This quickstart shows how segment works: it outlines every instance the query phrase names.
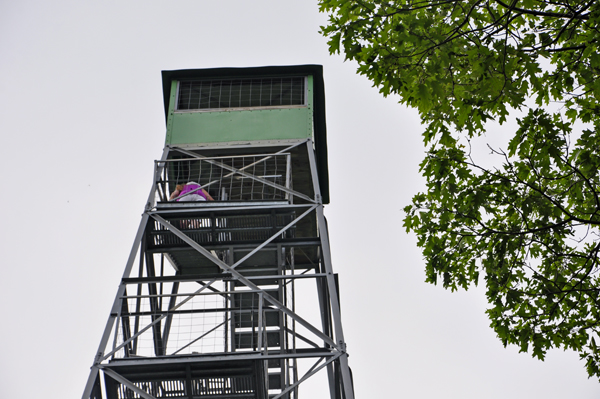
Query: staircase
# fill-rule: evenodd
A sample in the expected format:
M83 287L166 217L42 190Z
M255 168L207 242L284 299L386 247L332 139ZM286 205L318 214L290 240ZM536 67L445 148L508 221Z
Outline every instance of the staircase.
M265 294L260 294L249 291L247 287L236 281L231 282L231 290L235 292L233 301L231 346L234 352L257 351L271 354L280 353L287 347L286 343L285 316L265 299L261 301L262 295L269 295L280 302L285 302L285 287L281 279L268 277L282 276L283 272L282 254L278 254L278 247L273 248L266 248L254 254L236 269L245 277L249 278ZM273 359L264 363L266 380L265 384L271 397L282 391L285 384L285 376L284 361L280 359ZM233 259L234 263L246 256L250 251L246 249L233 249ZM281 252L286 251L280 247Z

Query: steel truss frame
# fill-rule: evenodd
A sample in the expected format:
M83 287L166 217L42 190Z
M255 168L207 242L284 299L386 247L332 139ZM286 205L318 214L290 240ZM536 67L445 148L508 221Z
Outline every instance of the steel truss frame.
M313 145L311 139L294 144L264 157L258 162L304 145L309 165L314 197L249 173L247 167L236 168L214 159L209 159L189 149L166 147L155 168L155 177L127 263L82 396L83 399L107 399L100 380L109 378L130 390L130 395L147 399L158 398L120 374L119 370L138 367L142 369L150 365L218 364L230 361L242 362L246 361L277 362L313 358L316 362L298 379L296 366L294 378L286 380L277 393L268 395L273 399L298 397L298 386L323 369L327 369L330 398L355 399L341 321L338 289L332 267L326 220L324 216ZM160 209L155 206L157 182L167 159L175 152L204 161L225 170L231 175L236 174L282 191L301 202L295 205L292 201L274 206L254 205L227 207L215 206L185 209L185 214L191 217L217 212L234 212L270 210L275 209L300 213L286 224L273 229L269 237L259 243L244 247L247 253L237 261L219 259L214 250L194 240L179 226L168 218L182 213L182 209ZM252 351L223 353L178 355L182 348L170 355L160 352L159 348L166 348L172 317L183 309L190 299L213 293L230 299L237 295L258 294L258 310L253 312L258 314L257 335L258 344ZM289 239L285 246L302 245L309 242L319 249L321 266L312 273L248 275L240 271L240 266L264 249L276 247L280 252L282 245L276 243L303 218L316 218L318 237ZM156 224L221 270L221 274L201 277L178 274L171 276L153 275L145 241L145 236L152 224ZM260 285L258 281L278 281L279 285L307 278L316 279L322 326L318 328L295 311L294 298L286 300ZM306 337L294 331L293 336L294 344L287 349L280 342L281 350L268 350L268 331L265 323L265 310L281 315L295 325L301 326L313 336ZM129 312L127 302L131 298L139 301L144 297L152 303L170 297L167 310L153 313L150 322L141 323L139 306L135 312ZM153 331L157 356L151 357L129 356L139 337L148 331ZM191 281L200 284L200 288L189 294L177 293L178 285ZM169 281L173 286L171 294L156 293L150 286ZM243 287L243 291L223 290L214 287L215 282L225 282L231 287ZM132 277L132 272L139 253L140 269L137 277ZM137 295L127 295L127 285L138 285ZM133 333L126 328L130 318L137 318ZM308 345L308 349L295 349L296 338ZM147 284L149 295L141 295L142 284ZM146 255L147 273L144 278L142 266ZM114 357L121 352L126 354L123 359ZM123 334L122 342L117 343L119 333ZM111 336L114 342L112 348L108 347ZM284 334L292 331L286 326ZM159 326L165 322L164 330ZM156 341L162 341L157 348Z

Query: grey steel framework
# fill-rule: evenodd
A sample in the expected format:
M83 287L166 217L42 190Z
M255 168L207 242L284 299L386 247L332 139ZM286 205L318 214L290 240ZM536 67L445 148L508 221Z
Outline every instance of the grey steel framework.
M154 181L126 267L83 394L83 399L168 398L216 398L297 399L303 382L319 372L326 373L330 388L322 397L353 399L354 395L341 322L337 281L332 269L328 236L323 210L312 140L258 147L250 145L189 148L167 147L155 165ZM168 201L177 184L189 181L200 183L216 201L202 202Z

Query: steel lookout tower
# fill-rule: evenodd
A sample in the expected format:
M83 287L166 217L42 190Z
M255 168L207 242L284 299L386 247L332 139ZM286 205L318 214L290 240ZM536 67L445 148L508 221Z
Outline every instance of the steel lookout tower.
M322 396L334 399L355 399L341 321L337 275L333 272L323 204L329 203L324 89L322 67L316 65L162 71L162 79L167 131L162 159L155 161L151 190L83 395L83 399L176 398L201 399L302 399L302 383L322 372L329 385Z

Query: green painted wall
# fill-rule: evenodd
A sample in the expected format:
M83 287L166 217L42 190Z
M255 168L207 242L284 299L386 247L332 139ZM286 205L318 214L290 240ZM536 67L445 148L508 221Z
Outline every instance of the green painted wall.
M167 128L166 144L175 145L202 143L220 143L234 141L299 139L311 138L313 133L313 87L312 76L308 76L307 106L301 107L297 106L286 108L264 109L259 108L229 111L175 111L174 106L176 98L177 82L172 82Z

